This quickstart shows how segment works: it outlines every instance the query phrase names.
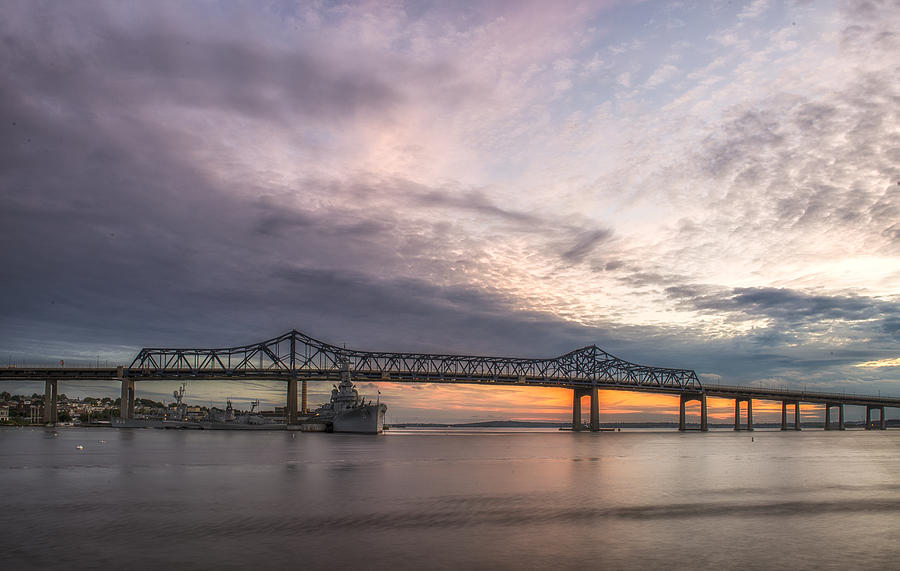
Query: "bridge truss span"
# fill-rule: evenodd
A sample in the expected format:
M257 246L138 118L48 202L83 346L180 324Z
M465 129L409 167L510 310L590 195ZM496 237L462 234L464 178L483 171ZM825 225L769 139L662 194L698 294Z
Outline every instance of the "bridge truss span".
M576 387L599 386L668 392L698 392L704 389L693 370L644 366L621 360L592 345L575 350L555 358L539 359L396 352L378 352L347 349L320 341L295 330L274 338L248 345L215 349L185 348L144 348L138 354L126 372L130 377L261 378L293 378L313 380L339 380L342 364L347 363L358 380L408 382L491 383Z

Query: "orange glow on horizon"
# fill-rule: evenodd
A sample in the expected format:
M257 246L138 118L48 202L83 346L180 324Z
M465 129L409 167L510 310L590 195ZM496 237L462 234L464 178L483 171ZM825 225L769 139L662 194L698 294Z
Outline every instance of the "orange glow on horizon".
M393 399L397 407L405 410L469 412L522 420L558 421L563 422L571 419L573 399L572 389L548 387L495 386L429 383L418 384L392 383L378 383L383 397ZM601 417L643 415L662 416L677 421L680 397L673 395L601 389L599 406ZM707 401L709 420L720 423L734 421L734 399L709 397ZM753 400L754 423L781 421L781 402ZM806 404L801 409L801 415L822 415L822 406ZM698 401L687 403L687 415L696 417L701 409ZM590 416L590 398L582 398L582 419ZM741 423L746 422L746 402L741 402Z

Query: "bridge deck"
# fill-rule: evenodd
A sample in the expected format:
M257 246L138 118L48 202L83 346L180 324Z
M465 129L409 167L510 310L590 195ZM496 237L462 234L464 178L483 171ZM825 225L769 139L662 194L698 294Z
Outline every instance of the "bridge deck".
M353 350L322 342L294 329L274 338L247 345L222 348L143 348L128 367L106 368L0 368L0 381L19 380L51 381L68 380L121 380L133 390L133 381L238 380L287 381L289 388L298 380L340 381L342 371L350 370L357 380L371 382L451 383L551 387L578 389L598 388L619 390L743 399L747 398L794 402L853 404L900 407L900 398L732 386L703 387L694 370L641 365L620 359L591 344L554 358L526 358Z
M829 392L726 385L706 385L696 391L717 398L731 398L825 404L870 405L900 408L900 398L896 397ZM490 379L444 373L436 374L391 373L378 370L354 370L353 375L358 381L379 382L460 384L570 388L586 388L595 385L590 379L553 379L499 375ZM203 372L186 368L155 372L123 370L123 376L135 381L228 381L257 380L286 382L291 379L328 382L340 381L340 371L335 369L298 370L295 375L280 371L241 371L228 374L217 372ZM122 381L117 368L71 368L0 367L0 381L75 381L79 380ZM679 388L650 385L620 384L600 380L596 384L599 389L657 393L677 395L686 392Z

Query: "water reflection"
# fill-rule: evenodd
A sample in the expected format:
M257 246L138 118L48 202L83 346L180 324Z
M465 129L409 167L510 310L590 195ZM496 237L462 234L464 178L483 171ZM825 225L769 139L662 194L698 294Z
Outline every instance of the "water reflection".
M399 569L519 568L694 568L708 566L769 568L790 560L792 568L811 569L827 566L889 568L900 554L889 532L900 524L900 433L757 432L752 439L729 432L684 435L668 432L587 434L531 431L446 433L405 431L379 437L311 434L89 429L29 430L0 430L0 481L7 492L0 501L4 514L16 514L0 523L8 547L5 566L24 568L118 564L126 560L181 569L187 561L222 569L242 567L254 559L267 565L331 569L352 566Z

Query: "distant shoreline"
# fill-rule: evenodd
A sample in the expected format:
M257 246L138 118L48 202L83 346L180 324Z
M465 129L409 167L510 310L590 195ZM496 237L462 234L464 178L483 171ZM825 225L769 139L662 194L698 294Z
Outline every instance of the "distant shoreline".
M572 423L562 422L549 422L504 420L502 421L488 421L465 423L394 423L387 426L391 428L526 428L570 428ZM613 428L678 428L678 422L627 422L625 423L600 423L600 428L608 429ZM781 428L779 421L774 423L754 423L754 428ZM821 429L825 426L822 422L801 423L802 428ZM710 428L733 428L734 423L709 423ZM847 428L863 428L866 423L860 421L844 423ZM885 422L888 427L900 427L900 419L889 419Z

